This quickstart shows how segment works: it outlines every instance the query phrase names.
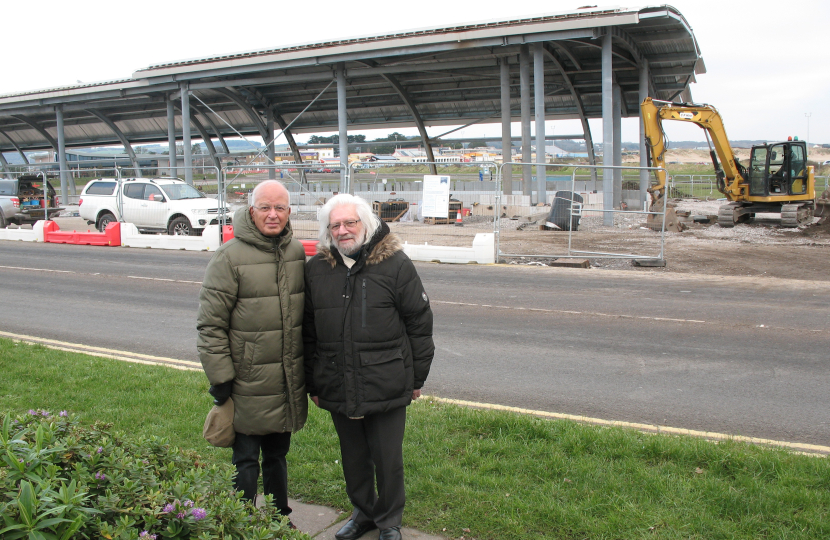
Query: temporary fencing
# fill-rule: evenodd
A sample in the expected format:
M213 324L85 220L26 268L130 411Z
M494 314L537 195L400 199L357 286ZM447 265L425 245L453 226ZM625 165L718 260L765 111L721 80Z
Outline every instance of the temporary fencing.
M607 208L605 194L598 189L584 189L587 176L584 171L598 170L644 170L653 171L661 169L629 166L595 166L580 164L533 164L533 168L543 167L546 172L546 199L531 205L531 194L513 195L502 195L498 205L499 218L496 223L498 259L614 258L631 259L664 259L665 211L650 211L638 208L639 202L630 209L624 202L622 190L609 199L617 198L615 208ZM549 181L548 170L568 168L571 173L558 175L559 181ZM502 170L505 165L512 165L514 174L528 163L510 162L502 165L498 177L504 181ZM532 191L538 193L534 177ZM560 180L570 175L570 182Z

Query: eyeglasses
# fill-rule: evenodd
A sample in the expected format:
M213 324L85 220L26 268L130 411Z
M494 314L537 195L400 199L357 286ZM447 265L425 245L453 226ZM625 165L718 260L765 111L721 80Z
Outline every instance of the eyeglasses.
M290 207L283 205L277 205L271 206L267 205L258 206L254 207L257 211L263 213L270 213L271 209L273 209L282 214L288 211Z
M333 232L338 230L342 226L349 230L353 229L359 221L362 221L359 219L355 220L349 220L341 222L331 224L328 226L329 230Z

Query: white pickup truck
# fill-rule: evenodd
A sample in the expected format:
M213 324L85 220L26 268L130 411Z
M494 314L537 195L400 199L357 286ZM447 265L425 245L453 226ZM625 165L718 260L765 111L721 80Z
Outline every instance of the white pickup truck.
M90 224L94 224L99 231L103 231L109 222L120 221L135 224L139 231L147 233L165 232L171 235L199 236L206 225L219 224L224 215L226 225L232 222L229 208L220 208L218 200L207 197L201 192L183 181L169 178L104 178L91 181L85 186L80 197L79 214Z
M44 213L50 219L59 214L63 209L57 205L55 190L50 183L46 180L47 192L46 204L44 204L44 194L43 189L44 177L40 175L23 175L14 179L0 179L0 228L6 228L11 222L18 225L33 224L38 220L44 220ZM46 205L46 212L43 211Z

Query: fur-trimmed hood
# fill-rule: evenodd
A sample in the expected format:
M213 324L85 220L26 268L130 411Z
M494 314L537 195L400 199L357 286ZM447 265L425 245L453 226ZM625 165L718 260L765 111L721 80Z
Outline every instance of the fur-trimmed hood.
M403 246L398 236L391 231L386 223L381 221L381 225L376 232L370 241L365 244L361 249L362 254L361 258L368 265L378 264L387 259L397 252L403 250ZM339 251L326 248L318 244L317 251L327 263L328 262L333 269L337 264L338 260L343 261Z

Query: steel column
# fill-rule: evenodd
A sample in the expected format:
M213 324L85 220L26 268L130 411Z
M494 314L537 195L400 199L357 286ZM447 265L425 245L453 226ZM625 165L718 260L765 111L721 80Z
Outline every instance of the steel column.
M275 146L274 135L275 131L274 126L274 112L269 106L266 110L266 132L267 136L265 141L267 150L268 165L271 166L275 165ZM268 179L272 180L276 178L276 170L273 168L268 168Z
M520 90L521 112L522 159L522 173L523 177L522 184L522 194L530 196L532 192L531 143L530 109L531 105L530 94L530 72L529 51L527 45L521 45L519 58L520 62Z
M606 34L603 38L601 59L602 97L603 143L603 166L613 166L613 81L612 38L610 34ZM613 210L613 169L603 169L603 210ZM606 211L603 215L603 224L607 226L613 225L613 214Z
M545 140L545 103L544 99L545 95L544 80L544 55L542 43L533 44L534 78L533 82L534 88L534 99L536 142L536 163L544 165L546 163ZM536 169L537 181L537 193L536 204L546 204L546 167L537 165Z
M4 174L8 179L11 176L7 174L11 171L9 171L9 165L5 157L1 151L0 154L0 166L5 174Z
M190 103L190 91L187 83L181 83L181 101L182 123L183 146L185 174L185 180L189 185L193 186L192 165L193 167L191 142Z
M168 98L166 103L167 107L168 140L169 173L170 177L177 177L177 163L176 144L175 121L175 110L172 98Z
M639 102L642 103L648 96L648 87L649 73L648 60L643 59L641 64L639 76ZM639 118L640 120L640 136L639 145L640 167L649 167L646 145L644 122L642 115L642 110L640 110ZM648 199L648 189L650 182L650 172L645 170L640 170L640 205L644 210L644 205Z
M502 160L504 164L502 168L502 190L504 195L511 195L513 190L512 165L506 163L512 160L512 125L509 65L508 57L500 58L501 113L502 129Z
M61 106L56 106L55 110L57 126L58 158L60 173L61 197L64 205L68 204L68 196L70 192L68 189L67 168L65 146L65 141L64 120L63 111ZM74 179L71 188L71 194L74 195L76 194Z
M616 166L622 166L621 152L622 154L621 141L622 95L620 86L614 83L613 88L613 164ZM622 194L622 169L614 169L614 199L613 197L614 208L621 208Z
M345 192L347 188L346 183L346 178L348 166L348 155L347 111L346 92L345 63L338 63L336 67L337 89L338 121L339 143L339 148L341 172L340 176L341 180L340 192Z

